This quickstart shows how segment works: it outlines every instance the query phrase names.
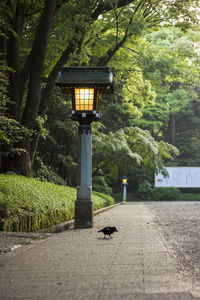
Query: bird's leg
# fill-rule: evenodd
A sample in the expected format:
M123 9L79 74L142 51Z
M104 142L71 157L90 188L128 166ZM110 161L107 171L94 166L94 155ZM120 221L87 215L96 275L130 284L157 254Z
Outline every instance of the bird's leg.
M104 240L106 237L106 235L104 235Z
M109 235L110 239L111 238L113 237Z

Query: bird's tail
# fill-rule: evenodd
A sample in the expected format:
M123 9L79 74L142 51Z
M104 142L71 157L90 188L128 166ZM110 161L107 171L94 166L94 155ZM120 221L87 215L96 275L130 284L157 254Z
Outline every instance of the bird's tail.
M101 230L97 231L99 232L103 232L102 228Z

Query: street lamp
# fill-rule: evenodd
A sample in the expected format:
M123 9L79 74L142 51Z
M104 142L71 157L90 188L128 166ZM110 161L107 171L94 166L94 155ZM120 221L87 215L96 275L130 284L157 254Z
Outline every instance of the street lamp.
M127 177L124 176L122 180L123 190L123 202L126 202L126 195L128 182L127 181Z
M78 177L77 196L75 204L75 228L89 228L93 227L93 212L92 189L92 142L91 125L92 121L99 121L100 115L98 111L100 94L108 93L108 94L113 92L113 74L109 67L64 67L59 73L55 84L61 88L64 94L71 94L72 100L72 107L71 116L72 120L79 122L78 136L79 138L79 150L78 173Z

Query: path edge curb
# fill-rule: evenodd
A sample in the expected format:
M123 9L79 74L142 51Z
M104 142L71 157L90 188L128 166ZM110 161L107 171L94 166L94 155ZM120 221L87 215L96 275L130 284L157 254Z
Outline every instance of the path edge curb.
M70 228L74 226L74 219L64 222L61 223L57 225L37 231L37 232L44 233L56 233L61 232ZM121 202L108 206L93 212L93 215L94 217L101 213L102 213L108 210L116 207L122 204Z

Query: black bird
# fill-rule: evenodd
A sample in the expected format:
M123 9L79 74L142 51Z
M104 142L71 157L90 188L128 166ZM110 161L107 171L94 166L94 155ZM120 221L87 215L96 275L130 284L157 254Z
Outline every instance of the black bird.
M115 228L117 227L111 227L107 226L109 227L104 227L104 228L98 231L99 232L103 232L104 234L104 238L106 238L106 235L109 235L110 239L111 237L112 239L111 234L116 231L117 232L119 231Z

